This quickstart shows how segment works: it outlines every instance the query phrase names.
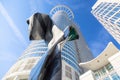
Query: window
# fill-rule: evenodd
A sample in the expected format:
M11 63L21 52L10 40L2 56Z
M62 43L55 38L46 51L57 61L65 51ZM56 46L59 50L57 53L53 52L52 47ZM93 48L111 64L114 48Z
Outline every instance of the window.
M117 23L120 27L120 21L119 21Z
M71 68L70 67L66 65L65 68L68 72L71 72Z
M117 7L112 10L115 11L115 12L119 10L120 8L117 8Z
M111 64L107 64L109 65L106 65L106 69L109 71L112 71L113 70L113 66Z
M103 80L111 80L109 77L105 77Z
M62 59L70 65L79 72L80 72L80 69L78 65L72 62L66 58L62 56Z
M120 78L118 74L116 73L115 73L111 75L112 79L115 80L120 80Z
M30 70L33 66L33 64L29 64L25 65L25 66L23 70Z
M116 12L111 11L113 12L111 12L106 16L110 17Z
M79 80L79 76L75 71L75 76L76 80Z
M72 71L70 67L66 65L65 68L65 74L68 78L72 79L72 74L71 73Z
M120 18L120 10L115 16L115 17Z

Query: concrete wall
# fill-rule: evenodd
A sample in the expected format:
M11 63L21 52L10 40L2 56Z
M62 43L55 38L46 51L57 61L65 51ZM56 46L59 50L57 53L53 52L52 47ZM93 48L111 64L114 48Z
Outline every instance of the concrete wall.
M108 59L109 61L112 65L115 70L118 74L120 77L120 52L117 53Z
M82 75L81 75L79 80L95 80L94 73L90 70L88 71Z

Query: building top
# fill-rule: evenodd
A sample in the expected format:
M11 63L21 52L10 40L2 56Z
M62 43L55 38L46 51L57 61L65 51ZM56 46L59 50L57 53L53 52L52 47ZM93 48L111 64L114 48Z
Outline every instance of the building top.
M82 67L87 68L85 69L95 70L99 69L109 63L108 60L108 58L115 54L115 53L119 52L119 48L118 50L112 42L110 42L101 54L92 60L87 62L82 63L78 64Z
M118 2L116 3L120 3L120 0L97 0L97 2L93 5L92 9L95 9L101 2L105 2L114 3Z
M51 15L53 15L58 12L62 11L62 12L66 13L69 19L72 20L74 19L74 15L71 9L65 5L57 5L59 6L55 6L50 12Z

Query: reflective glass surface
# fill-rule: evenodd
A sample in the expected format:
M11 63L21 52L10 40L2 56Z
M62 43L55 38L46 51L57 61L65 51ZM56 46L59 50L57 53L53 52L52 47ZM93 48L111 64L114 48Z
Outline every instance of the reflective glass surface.
M112 79L115 80L120 80L120 76L116 73L112 74L111 75Z

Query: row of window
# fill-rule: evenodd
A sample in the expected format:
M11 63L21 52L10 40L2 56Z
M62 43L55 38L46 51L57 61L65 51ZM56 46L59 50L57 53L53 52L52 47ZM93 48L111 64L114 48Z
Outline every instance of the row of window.
M78 59L76 55L75 55L67 49L63 49L61 55L63 53L67 54L71 56L77 61L78 61Z
M110 75L110 77L109 76L106 77L102 80L111 80L110 78L111 77L112 79L113 80L120 80L120 76L116 73L114 73Z
M111 64L107 64L107 65L100 69L96 71L95 70L95 75L96 79L100 79L104 77L104 76L108 76L109 74L113 72L113 66Z
M62 52L62 56L69 58L70 60L77 64L79 63L75 60L75 58L73 58L67 54L69 54L70 53L65 54L67 53Z
M73 67L76 71L80 73L80 69L78 65L79 64L76 64L72 62L66 58L62 56L62 60L63 60Z
M32 48L43 47L47 47L47 45L43 44L35 44L37 45L32 45L27 48L27 50L31 49Z
M46 47L38 47L36 48L31 48L31 49L26 51L25 53L27 54L28 53L41 51L47 51L48 48Z
M64 30L66 27L67 26L71 25L70 24L70 23L64 15L60 15L56 17L55 18L55 22L58 27L62 30ZM62 26L61 24L62 22Z
M36 53L32 54L28 54L19 58L19 60L30 57L39 57L43 55L45 53Z
M31 69L35 64L38 59L36 58L31 58L33 59L23 60L25 61L20 61L15 64L14 65L9 71L7 74L8 75L12 73L26 70L31 70Z
M74 48L76 47L72 47L68 45L66 45L62 48L67 48L69 50L74 54L76 54L76 52Z
M73 18L73 14L70 9L63 6L59 6L55 8L54 9L51 14L53 15L54 14L58 11L60 11L60 10L66 13L71 20Z
M120 4L114 3L113 4L112 3L102 3L96 8L97 10L94 10L93 14L94 13L94 15L96 15L107 20L110 18L110 20L113 23L120 18ZM110 16L114 15L113 17ZM99 7L100 6L100 7ZM115 14L115 15L114 14ZM119 22L119 21L118 22Z
M65 69L65 73L66 77L67 77L72 80L73 80L73 75L76 75L75 76L75 80L79 80L79 76L77 72L75 72L75 74L72 73L72 69L68 66L66 64Z

